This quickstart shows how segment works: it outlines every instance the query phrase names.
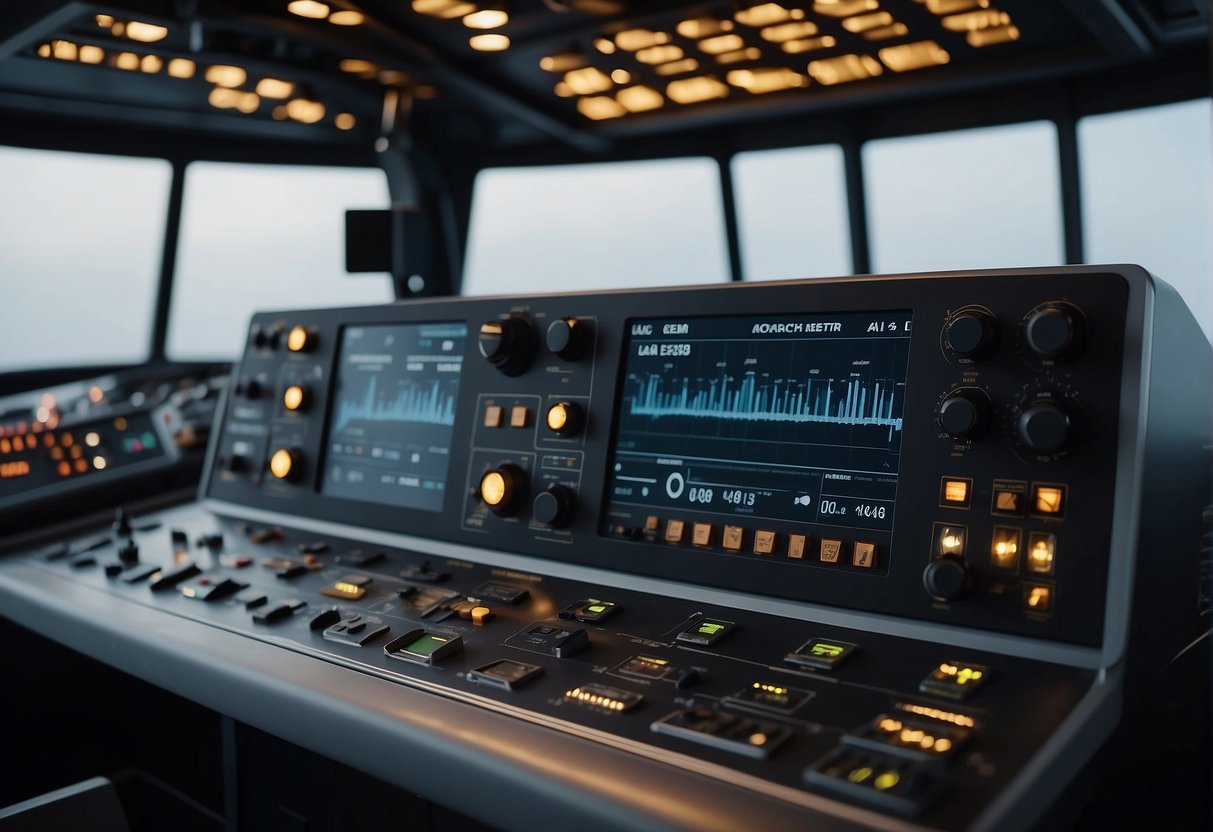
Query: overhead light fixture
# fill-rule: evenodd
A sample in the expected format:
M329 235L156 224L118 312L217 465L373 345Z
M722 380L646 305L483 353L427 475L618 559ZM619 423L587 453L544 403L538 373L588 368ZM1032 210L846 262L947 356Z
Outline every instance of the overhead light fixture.
M746 42L738 35L734 34L727 34L706 39L698 42L698 48L705 53L714 55L743 48Z
M762 56L762 51L757 47L747 47L747 48L730 52L723 53L716 56L717 63L724 65L734 64L749 61L754 61L759 60Z
M936 15L946 15L978 8L987 8L990 4L990 0L919 0L924 2L928 10Z
M762 39L772 43L781 43L791 40L815 35L819 32L817 25L809 21L794 21L768 27L761 30L760 35Z
M658 32L646 29L637 28L624 30L615 35L615 45L626 51L633 52L653 46L668 43L671 38L669 34L664 32Z
M206 81L220 87L236 88L247 81L247 74L245 70L239 67L227 65L212 65L207 68L204 76Z
M250 114L256 111L260 106L260 98L255 92L240 92L236 102L236 109L242 113L246 114Z
M626 114L627 110L619 103L609 96L597 96L578 99L577 109L584 116L592 120L603 120L617 118Z
M342 59L339 63L339 68L344 72L352 74L367 75L372 75L379 70L376 65L368 61L360 59Z
M74 42L63 40L57 40L52 42L51 49L53 56L57 59L67 61L75 61L78 57L78 47Z
M195 62L189 59L179 58L173 58L168 62L167 69L167 73L172 77L180 79L186 79L191 78L195 75L196 67Z
M580 52L570 50L546 56L540 59L540 68L548 72L562 73L585 66L586 60Z
M610 77L596 67L590 66L571 71L565 74L564 81L576 95L590 95L610 89L613 83Z
M328 18L329 23L340 26L358 26L365 22L365 15L358 11L352 10L339 10L331 13Z
M115 21L113 16L106 14L97 14L95 17L95 22L99 27L108 29L112 27Z
M78 52L78 58L81 63L90 64L98 64L102 63L105 57L105 51L100 47L93 45L80 45Z
M870 55L847 54L828 58L819 59L808 63L808 74L817 82L824 85L831 85L865 79L881 75L883 70L880 63Z
M830 35L801 39L790 41L783 43L781 47L783 51L789 54L800 54L836 46L837 42L836 38Z
M626 70L621 68L613 69L610 75L611 80L616 84L622 85L630 83L631 79L631 74Z
M235 108L240 98L240 93L236 90L224 87L215 87L210 92L208 96L208 104L219 109L228 109Z
M868 30L889 25L895 22L893 17L888 11L880 11L847 18L842 21L843 28L852 33L862 33Z
M325 109L321 102L303 98L295 98L286 103L286 113L289 118L302 123L309 124L318 122L324 117Z
M729 93L729 87L714 76L706 75L672 81L667 85L666 94L669 99L680 104L691 104L726 97Z
M260 79L256 87L256 93L262 97L272 99L285 99L290 97L294 91L294 84L285 80L268 77Z
M475 4L461 0L412 0L412 10L418 13L442 19L451 19L465 16L476 11L477 8Z
M926 40L883 48L878 53L880 59L890 69L896 72L909 71L926 67L947 64L950 59L949 53L933 40Z
M760 69L746 69L730 71L727 76L728 82L753 94L762 94L810 86L809 78L788 68L762 68Z
M114 65L116 68L128 71L137 71L140 66L139 56L131 52L123 52L116 55L114 59Z
M287 11L297 16L312 19L322 20L328 17L331 11L329 6L316 0L292 0L287 6Z
M140 68L144 73L151 74L157 74L163 67L163 60L156 55L150 54L146 54L140 60Z
M475 51L490 52L504 51L510 47L510 40L507 36L499 34L482 34L473 36L469 40L469 44Z
M563 81L559 81L554 87L554 94L563 98L570 98L575 96L575 94L568 84Z
M760 2L741 9L734 16L738 23L753 27L760 27L793 19L793 11L778 3L770 2Z
M463 17L463 24L468 28L484 30L493 29L506 25L509 21L509 14L504 8L494 6L484 7L482 3L481 9Z
M653 68L658 75L667 76L681 74L697 70L699 65L697 60L690 58L685 59L665 64L658 65Z
M635 54L636 59L642 63L651 65L670 62L684 57L684 52L680 47L670 44L665 44L638 50Z
M128 21L125 26L125 37L131 40L148 43L157 42L168 36L168 27L137 21Z
M903 22L896 22L890 25L867 30L862 35L864 39L870 41L885 40L905 36L908 32L908 28Z
M1020 38L1020 30L1013 25L973 31L966 34L966 39L970 46L976 48L1016 41Z
M345 131L352 130L356 125L356 120L355 116L349 113L338 113L334 119L334 123L337 128Z
M878 0L846 0L826 2L819 0L813 5L813 11L819 14L837 18L844 18L861 13L878 9L879 5Z
M51 45L48 43L39 44L37 51L38 56L44 58L50 58L53 53Z
M1011 16L1005 12L994 10L981 10L958 14L954 14L941 19L941 25L946 29L953 32L965 32L1003 26L1011 23Z
M644 112L660 108L664 103L664 97L656 90L643 85L639 85L621 89L616 95L616 100L630 113Z
M616 50L616 46L614 42L608 38L604 37L599 37L594 39L593 44L598 51L603 54L614 54Z
M731 20L723 20L712 17L699 17L682 21L677 25L676 30L678 34L689 39L698 39L732 31L735 23Z

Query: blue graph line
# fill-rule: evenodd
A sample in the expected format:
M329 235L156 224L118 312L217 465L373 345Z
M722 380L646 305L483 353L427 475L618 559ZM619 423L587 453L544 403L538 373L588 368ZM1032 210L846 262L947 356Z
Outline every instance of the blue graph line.
M451 393L443 394L440 381L433 381L428 388L410 387L402 391L394 401L376 402L377 377L372 375L363 401L343 400L338 403L334 431L340 431L351 422L357 420L376 422L409 422L453 426L454 418L455 396Z
M682 379L681 389L674 392L661 392L662 376L650 375L647 382L635 377L637 392L630 402L630 415L653 418L684 417L737 421L815 423L888 427L890 441L894 431L902 431L902 418L893 416L895 384L887 380L878 380L872 390L858 380L808 379L803 383L779 380L768 384L759 384L751 371L731 390L728 378L710 380L708 389L690 393L690 379ZM845 396L835 397L834 385L846 383Z

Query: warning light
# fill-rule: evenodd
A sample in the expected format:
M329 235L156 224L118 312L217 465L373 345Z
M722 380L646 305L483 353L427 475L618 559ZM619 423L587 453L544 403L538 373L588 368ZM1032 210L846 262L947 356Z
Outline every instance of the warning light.
M994 568L1007 571L1015 571L1018 567L1019 548L1021 533L1019 529L1008 527L994 527L991 548L991 563Z
M1025 603L1029 611L1039 613L1049 612L1051 608L1052 591L1050 587L1037 585L1026 587L1026 593Z
M1029 535L1029 543L1027 557L1027 567L1029 571L1040 574L1052 574L1054 567L1054 561L1056 545L1056 536L1048 533L1034 532Z
M1063 512L1064 506L1065 488L1060 486L1034 486L1033 512L1040 514L1058 515Z
M968 507L970 500L970 479L943 479L941 504L952 507Z

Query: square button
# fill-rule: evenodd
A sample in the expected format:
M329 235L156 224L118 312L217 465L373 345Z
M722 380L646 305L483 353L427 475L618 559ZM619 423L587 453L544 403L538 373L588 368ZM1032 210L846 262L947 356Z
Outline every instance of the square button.
M1025 585L1024 601L1026 610L1031 613L1044 614L1050 613L1052 609L1052 587L1043 585Z
M511 428L526 428L529 422L530 412L526 406L520 405L516 405L511 408L510 423Z
M1057 485L1033 484L1032 511L1035 514L1053 516L1060 516L1064 513L1066 492L1065 486Z
M786 663L828 670L832 670L837 668L857 650L856 644L839 641L814 638L803 644L793 652L784 657Z
M776 540L776 533L772 531L766 531L760 530L755 533L754 548L754 553L761 555L771 555L774 551Z
M991 508L992 513L1009 516L1024 516L1026 503L1026 482L1020 481L1000 480L996 479L993 484Z
M703 618L677 635L675 641L705 646L710 646L722 640L736 629L736 625L732 623L708 618Z
M1012 527L995 526L992 537L990 558L992 568L1003 571L1014 572L1018 570L1021 533L1019 529Z
M855 543L853 551L852 560L853 566L865 568L875 568L876 564L876 544L868 542L864 542L860 541Z
M693 524L692 541L695 545L702 546L707 546L711 544L712 529L712 525L708 523L703 523L697 522Z
M644 530L648 532L657 532L660 522L660 517L650 515L646 517L644 525Z
M737 526L732 526L726 525L723 530L722 541L723 548L734 551L740 551L742 547L744 538L744 528Z
M1029 533L1028 549L1026 559L1027 571L1039 574L1053 574L1056 549L1056 536L1050 533L1038 532Z
M789 537L787 556L792 559L803 559L804 557L808 539L805 535L797 534L791 534Z
M961 525L941 523L935 523L933 527L932 558L947 556L954 557L963 557L965 553L967 540L967 527Z
M685 525L684 521L675 519L670 519L667 524L664 536L665 541L669 543L678 543L682 541L685 533Z
M940 505L953 508L969 508L971 500L972 480L965 478L946 477L941 480L940 499Z
M941 663L919 684L919 692L955 700L964 700L989 679L990 672L987 667L978 665L967 665L961 662L952 661Z
M501 428L504 416L504 410L502 406L498 405L489 405L485 407L483 423L485 428Z
M830 563L838 563L841 553L842 541L837 539L822 539L820 546L820 558L821 562Z

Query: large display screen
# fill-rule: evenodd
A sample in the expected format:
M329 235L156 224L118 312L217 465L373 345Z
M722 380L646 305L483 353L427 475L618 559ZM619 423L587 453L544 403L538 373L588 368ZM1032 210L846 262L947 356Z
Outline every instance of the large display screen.
M441 511L446 484L458 391L467 334L466 323L428 323L347 327L342 334L329 418L327 455L321 492L325 494L355 500L437 512Z
M659 518L718 519L752 529L814 534L804 524L862 531L838 537L876 539L891 531L900 457L911 322L910 312L675 318L631 321L608 487L608 532L634 534Z

